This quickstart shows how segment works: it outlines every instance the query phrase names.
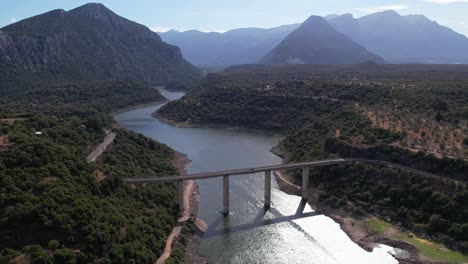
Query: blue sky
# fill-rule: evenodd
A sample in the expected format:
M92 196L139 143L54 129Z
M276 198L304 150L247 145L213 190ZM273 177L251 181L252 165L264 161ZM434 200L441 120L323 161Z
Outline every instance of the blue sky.
M351 13L357 18L373 12L388 9L393 9L404 15L409 14L423 14L432 19L459 32L468 36L468 0L376 0L372 1L368 0L238 0L232 1L212 0L104 0L95 2L101 2L118 14L132 20L145 25L157 31L172 29L183 30L196 29L204 31L224 31L235 28L246 27L270 27L301 22L311 15L321 15ZM0 6L0 28L16 21L54 9L63 9L68 10L86 3L88 1L74 0L3 0Z

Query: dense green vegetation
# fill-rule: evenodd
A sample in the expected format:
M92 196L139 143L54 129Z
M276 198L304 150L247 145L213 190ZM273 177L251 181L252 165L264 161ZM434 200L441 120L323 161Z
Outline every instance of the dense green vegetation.
M175 174L175 169L169 164L172 153L170 149L160 144L129 132L116 131L118 135L114 145L97 164L89 165L85 163L83 152L88 143L98 139L101 134L96 131L79 128L83 121L77 118L61 121L39 116L13 126L7 134L13 142L17 143L16 149L0 156L1 173L0 228L1 237L0 248L9 248L28 253L27 246L35 246L34 262L40 258L57 258L57 252L48 249L48 244L58 242L61 250L75 251L80 250L81 254L71 254L79 263L88 263L96 257L105 257L116 263L125 263L132 258L139 263L148 263L161 253L165 242L165 237L170 231L177 215L174 195L175 187L167 185L148 186L144 188L131 189L129 185L122 183L121 178L136 175L150 175ZM92 174L95 169L101 169L107 177L99 183ZM45 133L41 138L34 137L32 132L42 124L47 124L40 129Z
M276 131L284 134L284 138L276 150L289 161L302 161L338 157L359 157L386 160L444 176L439 181L370 164L362 164L350 167L333 167L321 169L313 180L314 186L323 186L324 197L332 206L345 208L349 205L358 213L369 212L410 229L423 236L440 241L453 248L466 252L468 248L466 228L468 224L466 186L468 161L445 157L441 158L434 155L402 148L397 144L408 136L406 130L388 129L376 126L365 113L368 109L391 112L398 121L413 118L418 122L422 120L431 120L443 129L456 130L458 134L466 135L468 94L466 84L466 75L462 74L466 66L382 65L361 65L352 67L338 66L304 66L264 67L256 66L234 67L222 73L210 75L202 81L198 90L178 101L172 102L161 109L157 115L179 122L229 124ZM456 185L450 178L460 180Z
M428 237L440 241L453 248L468 252L468 243L465 239L468 235L468 226L466 213L468 202L468 191L465 187L443 180L419 176L388 167L358 163L352 166L335 166L328 168L313 170L311 179L314 186L319 186L323 192L320 196L326 203L335 208L341 207L359 214L365 211L379 216L401 226L412 230L423 237Z
M100 112L104 112L109 113L127 106L145 103L164 99L160 93L154 89L150 89L143 85L132 81L99 81L89 82L69 81L52 77L42 74L36 74L20 72L18 74L12 73L5 75L0 83L0 89L2 92L0 99L0 113L4 116L11 116L19 112L28 114L33 112L57 116L85 115Z
M105 137L104 128L110 129L112 121L109 113L123 107L163 99L157 91L132 82L124 81L68 82L38 77L39 83L30 74L28 79L4 78L0 84L2 95L0 99L0 118L20 118L13 122L0 122L0 136L6 137L11 148L4 151L0 150L0 263L7 263L14 258L27 258L33 263L152 263L163 251L166 238L176 221L178 210L175 197L175 185L171 184L145 186L135 188L123 182L122 178L177 174L176 170L170 163L174 153L169 147L137 134L121 130L113 130L117 135L113 145L95 163L87 164L85 158L90 149ZM34 135L39 130L43 135Z

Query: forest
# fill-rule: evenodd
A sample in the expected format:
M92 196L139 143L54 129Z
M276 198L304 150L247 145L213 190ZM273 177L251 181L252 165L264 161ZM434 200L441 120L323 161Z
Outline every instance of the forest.
M290 162L307 161L325 158L346 157L356 157L385 160L440 175L443 180L435 181L393 169L388 169L370 164L359 164L349 167L335 167L325 168L316 174L313 182L315 187L321 186L324 199L337 208L352 205L356 212L369 212L409 229L425 237L442 242L452 248L468 253L467 228L468 223L466 187L468 163L467 139L468 135L468 92L466 84L465 66L447 66L417 65L301 66L267 67L254 65L233 67L223 72L209 75L189 94L178 101L171 102L158 111L157 116L177 122L233 125L279 132L285 136L274 151Z
M0 82L2 94L0 98L0 235L0 263L8 263L12 260L37 263L152 263L163 251L166 238L175 224L179 213L175 197L175 185L171 184L145 186L136 188L122 181L123 178L146 175L150 176L169 175L178 173L171 163L174 151L168 147L138 134L118 129L113 130L117 135L113 145L95 162L87 164L85 158L90 149L105 137L104 128L110 129L113 121L110 113L127 106L163 100L158 91L130 81L109 81L75 82L32 77L24 79L6 78ZM183 251L185 241L180 241L179 251Z

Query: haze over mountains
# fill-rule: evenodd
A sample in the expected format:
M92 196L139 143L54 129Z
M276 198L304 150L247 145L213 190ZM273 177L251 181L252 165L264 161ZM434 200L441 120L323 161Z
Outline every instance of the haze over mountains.
M362 46L356 43L349 37L335 30L324 18L317 16L311 16L298 28L291 33L278 45L261 60L260 63L277 65L288 64L357 64L367 62L384 63L383 59L369 52Z
M400 16L396 11L385 11L356 19L350 14L338 16L329 16L328 20L337 30L349 36L358 43L364 46L370 51L381 56L388 61L394 63L445 63L449 64L464 63L468 63L468 39L463 35L457 33L449 28L442 26L422 15L416 15Z
M258 61L269 51L282 41L285 37L298 27L298 25L288 25L268 29L256 28L245 28L232 30L224 33L211 32L207 33L195 30L181 32L173 30L163 33L159 33L164 41L180 47L185 58L192 63L199 66L222 67L229 65L248 64Z
M381 57L388 63L468 63L468 38L421 15L400 16L396 11L385 11L354 19L351 14L340 15L331 15L326 17L329 23L338 31L346 35L369 51ZM183 32L171 31L161 34L162 39L167 42L180 47L185 57L194 65L217 67L239 64L256 63L267 54L286 37L302 24L293 24L269 29L242 29L232 30L225 33L206 33L198 31L189 31ZM238 56L230 56L226 54L235 54ZM227 43L237 43L231 46Z
M159 36L146 27L118 16L101 4L87 4L69 11L55 10L20 21L0 29L0 65L21 70L59 75L63 77L77 79L124 79L141 81L149 85L160 85L174 80L183 81L193 81L201 75L198 70L183 58L179 48L163 42Z

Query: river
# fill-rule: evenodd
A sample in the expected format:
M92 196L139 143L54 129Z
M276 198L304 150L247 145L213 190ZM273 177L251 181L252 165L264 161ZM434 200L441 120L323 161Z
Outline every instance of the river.
M221 178L197 181L200 187L200 208L199 215L209 226L201 242L199 254L215 263L357 263L361 264L390 263L398 263L389 252L392 248L382 245L378 246L371 252L365 251L352 241L330 217L315 214L309 205L301 204L301 197L289 195L279 190L276 180L272 177L272 208L266 212L263 208L263 195L264 177L258 175L243 175L231 177L230 184L231 213L225 219L219 212L222 206L222 182ZM187 128L175 127L161 122L150 115L162 106L156 105L132 110L118 114L115 118L123 127L145 135L165 144L178 151L186 154L193 162L187 166L188 173L206 172L266 165L281 164L281 159L270 152L271 148L279 142L281 136L257 131L229 128ZM163 93L170 101L180 98L184 93L163 91Z

